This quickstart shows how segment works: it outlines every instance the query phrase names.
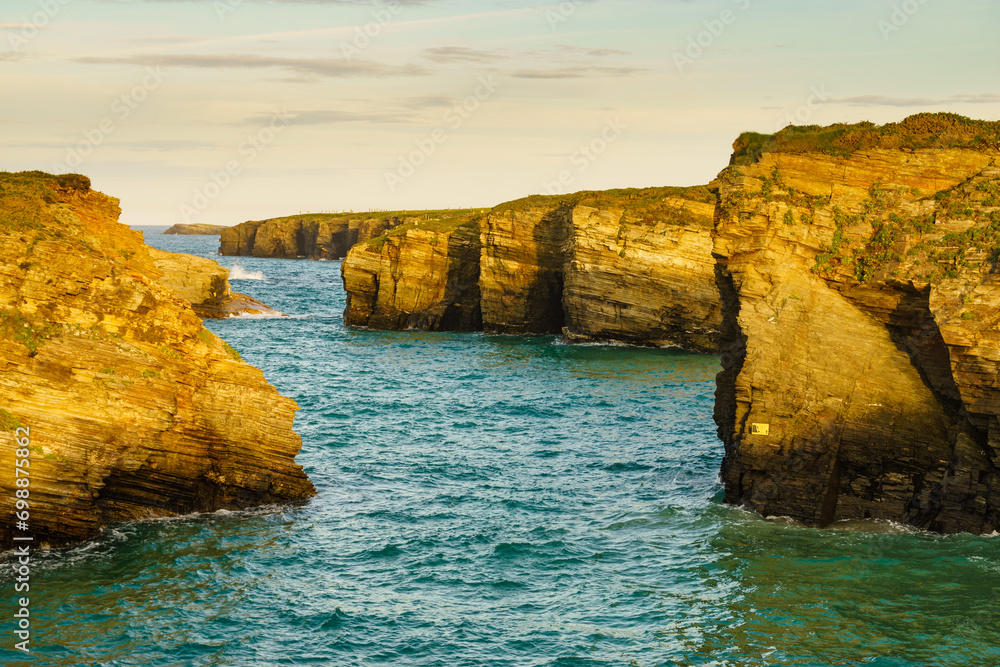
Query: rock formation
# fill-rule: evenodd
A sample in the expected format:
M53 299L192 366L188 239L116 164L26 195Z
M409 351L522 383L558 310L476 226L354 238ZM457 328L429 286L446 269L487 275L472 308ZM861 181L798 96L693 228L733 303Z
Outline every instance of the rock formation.
M356 243L370 240L405 222L405 214L388 213L376 215L370 214L313 214L257 221L248 221L222 231L219 253L224 256L247 256L290 259L335 260L343 258Z
M162 233L165 235L193 235L216 236L220 235L222 231L229 227L224 226L205 224L176 224Z
M727 349L718 383L716 420L727 451L723 471L728 503L743 504L766 515L785 515L814 526L844 519L888 519L939 532L989 532L1000 528L1000 277L1000 123L973 122L958 116L922 114L898 124L789 128L776 135L744 135L736 142L732 165L719 176L715 245L724 310Z
M710 238L715 197L704 188L654 188L548 197L537 196L504 204L488 212L469 211L444 232L424 232L412 221L375 242L354 247L341 267L348 293L347 323L386 329L400 328L478 330L516 334L564 334L571 340L621 341L643 345L677 345L701 351L717 351L721 316Z
M163 275L156 280L175 296L190 302L196 314L205 319L225 319L229 317L244 315L261 315L279 317L284 315L249 296L231 291L229 280L229 270L209 259L186 254L172 253L148 247L148 251L153 260L154 265Z
M187 301L177 297L158 282L163 276L139 232L117 223L119 201L90 190L87 179L74 175L55 177L33 172L0 175L0 397L0 466L7 472L0 477L0 548L11 547L15 496L15 428L30 428L30 531L35 546L65 544L95 535L110 522L305 500L315 492L295 458L301 443L291 426L297 405L268 385L260 371L241 361L237 352L206 329Z
M438 216L422 221L415 221L375 240L355 246L341 268L348 297L345 321L348 325L393 330L417 329L432 331L471 331L481 329L479 293L479 215L475 212L458 211L446 216Z

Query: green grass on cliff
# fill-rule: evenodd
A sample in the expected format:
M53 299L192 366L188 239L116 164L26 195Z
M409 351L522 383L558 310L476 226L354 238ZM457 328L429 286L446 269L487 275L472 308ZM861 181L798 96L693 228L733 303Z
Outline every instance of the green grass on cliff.
M484 212L489 209L444 209L442 210L411 210L364 212L302 214L269 219L265 221L250 221L254 222L275 222L298 221L307 223L314 222L344 222L374 220L400 219L414 217L428 220L447 219L475 213Z
M950 113L922 113L907 118L900 122L880 126L870 122L854 124L837 124L825 127L817 126L790 126L775 134L743 133L734 144L730 165L743 165L755 163L767 152L799 153L820 153L846 157L858 151L881 149L939 149L962 148L979 149L1000 148L1000 122L981 121Z
M21 231L40 229L46 226L59 224L48 211L48 205L58 202L66 191L80 190L85 191L90 189L90 179L78 174L72 174L57 176L38 171L12 173L8 172L0 172L0 230Z
M7 432L14 431L22 426L21 422L13 415L5 409L0 409L0 431Z
M389 218L410 219L409 221L395 228L380 236L367 241L367 245L379 251L390 237L404 234L408 231L416 229L440 233L450 233L463 226L477 224L480 218L489 209L449 209L451 210L394 212L379 215L381 219Z
M683 213L665 203L668 197L679 197L700 203L715 204L715 196L705 185L693 187L661 187L638 189L615 189L603 191L585 191L564 195L535 195L501 204L492 210L497 213L526 211L535 208L550 208L571 207L579 205L597 208L623 208L627 217L637 221L653 222L667 218L680 222L679 217L683 217ZM690 222L711 222L711 220L702 221L696 216L690 215Z
M35 355L40 347L48 340L62 332L62 326L41 321L25 315L15 308L0 310L0 337L15 341L25 346L31 355Z

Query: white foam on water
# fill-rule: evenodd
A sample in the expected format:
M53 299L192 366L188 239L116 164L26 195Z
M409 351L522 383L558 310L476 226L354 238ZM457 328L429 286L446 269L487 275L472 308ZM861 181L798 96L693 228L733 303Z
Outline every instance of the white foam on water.
M254 320L273 319L288 318L288 316L278 313L239 313L237 314L232 314L226 319L250 319Z
M246 280L261 281L265 280L265 276L262 271L250 272L246 271L237 261L230 270L230 280Z

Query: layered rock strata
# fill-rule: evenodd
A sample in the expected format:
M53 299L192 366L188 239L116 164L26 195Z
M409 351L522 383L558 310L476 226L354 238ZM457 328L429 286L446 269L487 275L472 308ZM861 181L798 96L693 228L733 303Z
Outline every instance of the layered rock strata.
M14 522L17 454L16 428L29 428L30 513L29 530L36 546L66 544L98 534L108 523L273 503L299 502L314 494L314 488L295 459L301 441L292 429L296 403L279 395L257 369L241 361L237 352L206 329L190 304L159 283L163 276L140 234L117 222L119 201L90 190L86 178L30 173L0 175L0 438L0 498L0 548L11 547Z
M736 142L732 166L720 175L714 249L724 305L727 348L718 382L716 420L727 451L723 471L727 502L745 505L765 515L785 515L814 526L847 519L886 519L940 532L989 532L1000 528L1000 284L1000 124L976 122L952 115L920 115L890 126L861 125L787 129L777 135L745 135Z
M342 266L342 273L348 297L344 320L348 325L390 330L469 331L480 329L482 323L479 294L479 216L460 214L449 220L434 220L424 224L413 223L375 241L357 245Z
M537 196L501 205L478 218L478 239L473 238L472 220L464 223L449 252L429 252L428 235L404 233L403 226L387 237L392 243L359 244L349 255L342 268L349 299L346 322L390 329L439 327L439 320L424 313L445 313L462 294L462 312L478 314L448 321L448 328L515 334L564 334L572 341L620 341L643 345L675 345L702 351L717 351L721 312L710 240L715 197L704 188L655 188L547 197ZM445 290L441 275L452 275L450 290Z
M250 256L268 258L327 260L343 259L354 245L377 237L407 221L405 214L386 214L376 215L338 214L297 216L259 221L250 221L225 229L221 233L219 254L225 256Z

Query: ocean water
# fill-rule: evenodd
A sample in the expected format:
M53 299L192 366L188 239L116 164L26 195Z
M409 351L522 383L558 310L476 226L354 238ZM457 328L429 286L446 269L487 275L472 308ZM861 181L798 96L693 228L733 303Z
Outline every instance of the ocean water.
M32 577L33 653L26 658L13 648L13 622L4 614L0 663L10 665L272 666L277 665L468 667L871 665L882 667L1000 666L1000 537L924 535L886 524L848 525L820 531L764 519L722 504L718 472L723 452L711 417L717 357L623 347L562 345L555 337L522 338L464 334L390 333L346 329L339 263L214 257L215 238L162 236L152 227L145 234L153 246L211 257L237 270L234 287L292 315L283 319L238 318L209 324L301 407L295 424L304 441L300 459L320 494L304 508L273 507L116 526L88 544L38 555ZM9 555L0 585L13 597Z

